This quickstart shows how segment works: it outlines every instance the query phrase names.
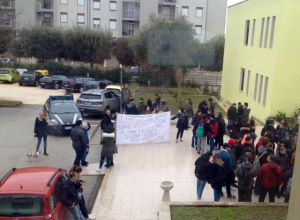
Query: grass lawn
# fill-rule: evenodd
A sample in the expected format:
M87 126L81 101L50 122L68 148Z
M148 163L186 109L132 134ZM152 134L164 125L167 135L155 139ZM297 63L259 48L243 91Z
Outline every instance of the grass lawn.
M18 101L4 100L0 100L0 107L16 107L22 104L22 102Z
M171 110L172 114L174 114L178 111L180 107L184 105L184 104L188 98L191 98L193 105L194 111L196 111L200 102L205 99L207 100L211 97L207 95L200 95L196 89L194 88L182 88L182 94L180 102L177 102L176 96L177 92L176 93L176 88L169 88L169 89L161 87L141 87L136 91L135 98L135 103L138 104L141 97L142 99L143 97L146 103L148 99L150 99L154 102L156 92L160 95L162 100L166 101L168 105ZM221 107L217 104L216 107L216 113L221 112L225 115L225 113Z
M172 220L286 220L287 218L288 207L283 207L279 206L277 207L261 207L257 206L233 207L179 207L171 207L171 212Z

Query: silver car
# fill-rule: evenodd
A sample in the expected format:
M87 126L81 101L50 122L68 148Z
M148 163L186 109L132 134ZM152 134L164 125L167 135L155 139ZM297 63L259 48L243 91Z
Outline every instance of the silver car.
M81 113L86 115L91 114L100 114L100 115L104 114L107 107L109 107L114 111L119 112L120 110L120 97L112 91L108 91L100 89L93 89L82 93L79 98L78 98L76 103Z

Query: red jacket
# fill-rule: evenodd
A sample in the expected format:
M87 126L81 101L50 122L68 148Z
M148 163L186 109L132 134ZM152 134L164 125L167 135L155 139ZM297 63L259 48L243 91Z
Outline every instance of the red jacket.
M269 189L273 189L278 187L282 184L283 180L283 172L280 166L275 163L266 163L259 169L258 178L260 183L264 188Z
M211 124L210 122L210 137L216 137L217 136L218 128L218 126L219 128L218 123L216 123L212 122Z

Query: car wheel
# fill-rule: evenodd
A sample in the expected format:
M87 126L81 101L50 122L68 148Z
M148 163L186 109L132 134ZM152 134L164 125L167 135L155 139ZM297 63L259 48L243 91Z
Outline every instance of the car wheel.
M19 86L23 86L23 84L21 83L19 83Z
M54 84L54 89L57 90L59 89L59 85L58 84Z
M38 80L37 82L36 80L34 86L37 87L39 86Z
M84 92L84 88L82 87L80 87L79 90L80 93Z

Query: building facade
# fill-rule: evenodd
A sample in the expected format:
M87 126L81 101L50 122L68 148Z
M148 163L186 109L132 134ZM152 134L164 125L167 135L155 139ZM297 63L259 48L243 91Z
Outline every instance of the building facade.
M231 103L238 102L248 102L251 108L251 115L263 122L267 117L276 115L279 110L285 112L291 117L298 106L300 108L300 99L297 97L300 92L300 75L298 72L298 55L300 52L300 42L299 44L300 32L299 23L300 15L299 11L300 5L300 0L291 0L287 1L283 0L248 0L232 6L228 8L227 26L222 81L221 97Z
M224 34L226 14L227 0L134 0L25 0L16 0L16 26L17 30L23 28L39 25L54 27L68 27L81 26L96 30L110 30L114 37L118 37L134 35L146 25L149 23L151 15L161 16L172 22L177 17L184 16L193 24L199 40L203 42L210 39L215 36Z
M15 0L0 0L0 27L10 29L15 31L16 25L15 17L16 19L15 10Z

